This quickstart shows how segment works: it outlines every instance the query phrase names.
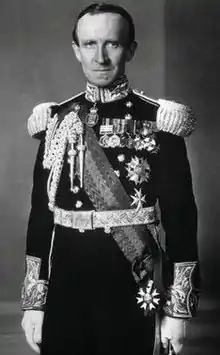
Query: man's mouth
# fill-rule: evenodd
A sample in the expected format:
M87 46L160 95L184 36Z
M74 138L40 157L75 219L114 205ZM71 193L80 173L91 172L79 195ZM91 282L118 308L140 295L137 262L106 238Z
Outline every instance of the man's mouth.
M95 72L106 72L110 71L110 68L97 68L99 69L94 69Z

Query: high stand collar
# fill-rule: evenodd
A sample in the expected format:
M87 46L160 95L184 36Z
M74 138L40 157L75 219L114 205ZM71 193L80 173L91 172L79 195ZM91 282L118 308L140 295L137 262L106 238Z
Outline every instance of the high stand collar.
M85 98L89 101L95 103L97 102L106 103L122 99L126 97L129 93L131 89L130 85L126 76L125 75L121 77L110 86L108 87L99 87L95 85L88 82L86 87Z

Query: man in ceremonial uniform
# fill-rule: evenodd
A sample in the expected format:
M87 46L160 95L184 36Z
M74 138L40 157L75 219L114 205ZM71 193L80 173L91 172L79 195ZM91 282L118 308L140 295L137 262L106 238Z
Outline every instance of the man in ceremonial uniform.
M192 188L190 169L185 146L184 137L190 134L194 126L194 118L190 109L182 105L163 100L154 100L132 89L125 74L126 63L132 59L136 49L134 25L131 16L120 6L103 3L90 5L79 14L73 32L73 49L87 79L86 91L60 104L42 104L34 109L28 123L29 133L40 140L34 171L32 202L27 234L26 259L26 273L22 293L22 306L24 313L22 324L28 342L32 348L43 355L93 354L98 355L147 355L158 354L164 349L180 353L187 319L193 316L197 305L198 260L196 235L197 231L197 213ZM158 237L159 220L156 206L157 202L166 239L166 252L162 251Z

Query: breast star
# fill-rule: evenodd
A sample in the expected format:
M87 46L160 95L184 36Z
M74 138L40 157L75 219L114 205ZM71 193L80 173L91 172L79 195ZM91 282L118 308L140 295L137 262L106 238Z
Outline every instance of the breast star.
M131 161L128 163L126 169L128 173L127 175L130 181L135 181L133 182L137 185L149 180L150 168L150 167L146 159L142 158L138 158L137 156L133 157L132 157Z

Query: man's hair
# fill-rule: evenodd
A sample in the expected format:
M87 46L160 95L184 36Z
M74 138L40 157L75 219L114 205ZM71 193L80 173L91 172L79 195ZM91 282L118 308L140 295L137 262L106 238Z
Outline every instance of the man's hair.
M72 38L74 42L78 45L79 45L79 43L77 33L77 26L78 22L83 16L87 14L94 15L104 13L113 13L121 15L128 23L129 27L128 36L128 44L131 44L135 39L135 29L133 20L130 14L122 7L121 6L108 3L104 3L103 2L99 3L93 3L88 6L81 11L77 17L76 20L72 33Z

